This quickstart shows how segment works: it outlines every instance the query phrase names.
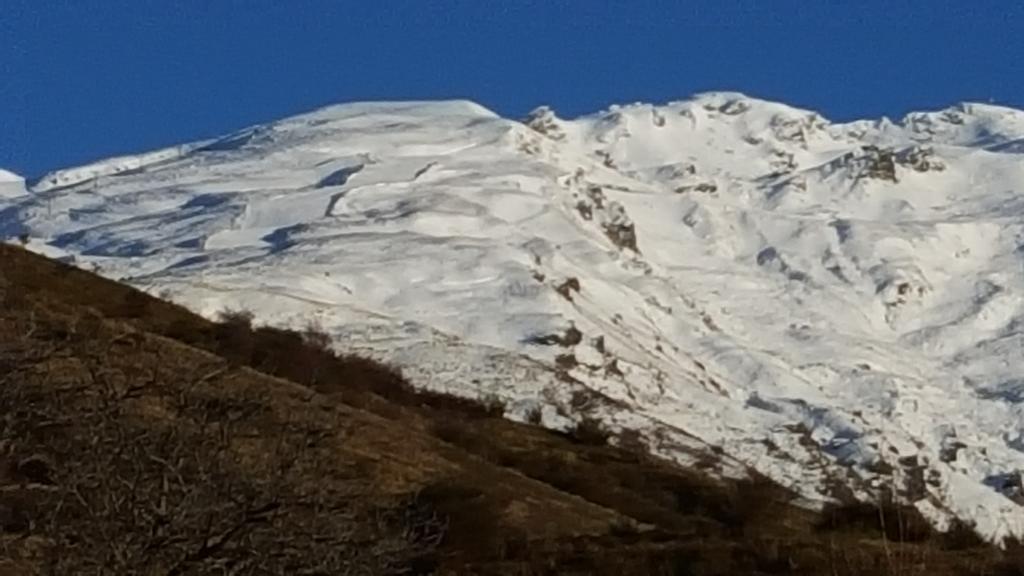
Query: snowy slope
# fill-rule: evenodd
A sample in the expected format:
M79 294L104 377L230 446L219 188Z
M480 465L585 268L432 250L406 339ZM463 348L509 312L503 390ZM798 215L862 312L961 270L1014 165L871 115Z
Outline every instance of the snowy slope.
M27 194L24 179L17 175L8 171L0 169L0 200L9 199L14 199L23 196Z
M0 236L32 235L31 247L74 255L77 262L213 315L227 307L248 307L261 321L299 326L314 321L334 335L339 345L397 362L418 385L465 395L504 398L516 419L542 406L545 425L564 426L590 413L617 429L637 430L652 450L684 463L714 464L726 475L750 465L817 500L892 488L941 523L951 515L969 518L986 535L1024 534L1024 375L1024 276L1020 247L1024 245L1024 111L972 104L890 120L834 124L814 113L731 93L712 93L661 106L629 105L569 121L541 108L523 122L505 119L471 102L362 103L336 106L203 142L44 175L28 196L0 195Z

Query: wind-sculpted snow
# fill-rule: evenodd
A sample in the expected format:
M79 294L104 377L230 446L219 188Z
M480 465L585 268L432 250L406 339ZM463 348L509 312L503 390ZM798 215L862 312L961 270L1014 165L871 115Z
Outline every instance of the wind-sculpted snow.
M818 114L730 93L712 93L663 106L629 105L569 121L541 108L520 124L468 102L367 103L335 106L213 140L57 172L39 179L28 195L0 194L0 231L29 233L28 245L160 293L211 316L226 307L251 309L263 322L298 325L313 321L334 334L339 346L394 361L419 385L453 393L506 400L510 417L522 418L539 406L546 426L566 426L588 413L615 429L636 429L653 451L685 463L713 464L725 475L749 465L799 490L810 501L895 491L942 524L952 515L971 520L985 536L1024 535L1024 375L1022 318L1024 222L1024 111L972 104L890 120L832 124Z

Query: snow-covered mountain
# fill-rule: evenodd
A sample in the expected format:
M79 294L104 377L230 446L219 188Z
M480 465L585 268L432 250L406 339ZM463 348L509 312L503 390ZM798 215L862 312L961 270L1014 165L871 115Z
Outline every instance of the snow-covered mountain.
M818 114L733 93L712 93L661 106L633 104L568 121L543 108L518 123L470 102L359 103L336 106L211 140L51 173L38 180L27 195L0 191L0 237L29 237L28 245L162 294L206 314L244 306L264 322L290 325L319 324L343 347L393 361L419 386L465 395L504 399L510 417L524 419L539 408L547 426L566 426L588 414L615 429L636 431L651 450L686 464L709 466L731 475L747 464L798 490L810 500L893 489L942 524L950 515L970 519L989 538L1024 533L1024 267L1024 112L976 103L889 120L833 124Z

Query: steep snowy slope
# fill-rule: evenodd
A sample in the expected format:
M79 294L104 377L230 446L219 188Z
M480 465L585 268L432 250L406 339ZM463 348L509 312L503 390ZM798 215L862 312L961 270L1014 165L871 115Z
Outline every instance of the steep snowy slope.
M893 489L942 523L950 514L971 519L989 537L1024 533L1024 409L1021 249L1024 244L1024 111L972 104L891 121L833 124L814 113L729 93L713 93L662 106L630 105L569 121L541 108L520 124L468 102L363 103L331 107L213 140L57 172L43 177L28 196L0 199L0 235L32 235L31 246L73 254L79 264L164 294L209 315L228 307L246 307L264 322L325 327L344 346L397 362L418 385L466 395L503 398L516 419L542 406L545 425L562 426L591 414L617 429L637 430L652 450L685 463L715 464L726 475L748 464L799 490L810 500Z

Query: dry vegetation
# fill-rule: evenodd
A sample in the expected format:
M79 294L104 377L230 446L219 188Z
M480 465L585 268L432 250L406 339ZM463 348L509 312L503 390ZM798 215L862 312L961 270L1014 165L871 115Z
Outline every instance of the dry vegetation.
M610 435L589 419L565 435L502 420L500 406L414 392L396 370L364 359L332 354L329 341L314 328L301 333L254 326L244 312L228 313L216 324L131 289L6 246L0 248L0 574L276 575L391 574L589 574L1024 575L1024 556L1016 546L1003 553L978 541L965 525L945 535L933 532L916 514L891 502L840 506L818 515L793 506L788 492L761 478L728 484L607 443Z

